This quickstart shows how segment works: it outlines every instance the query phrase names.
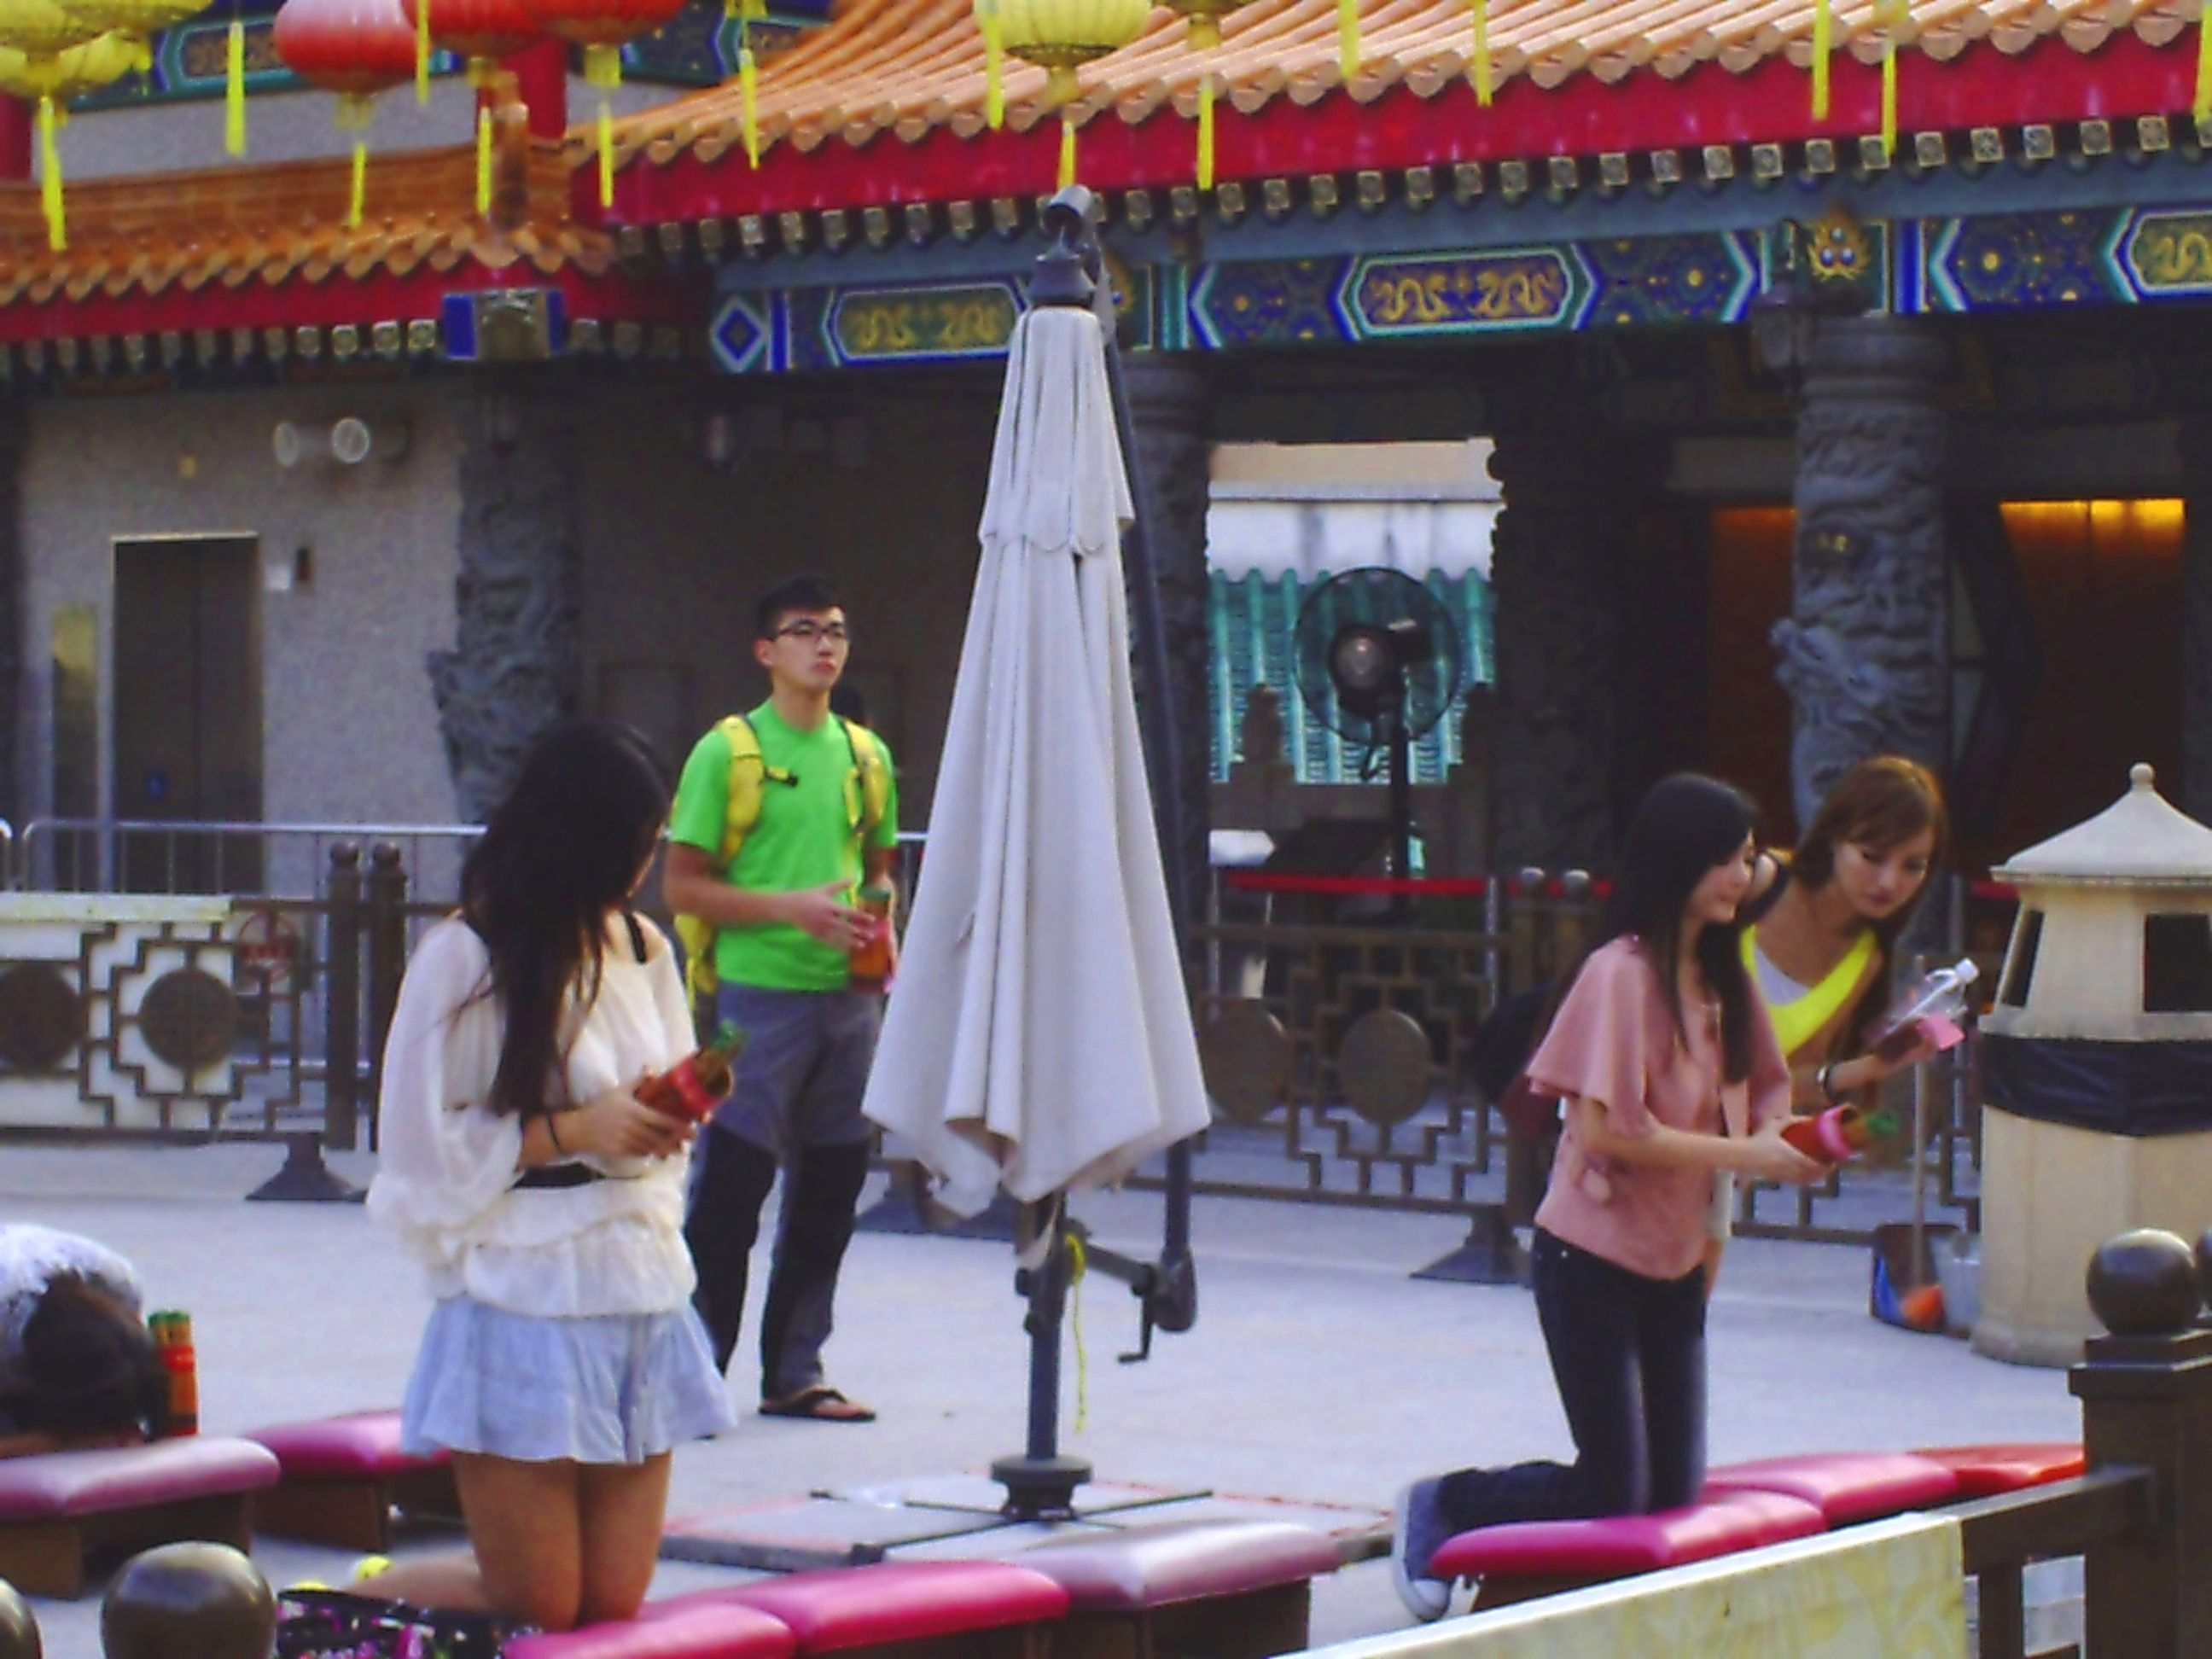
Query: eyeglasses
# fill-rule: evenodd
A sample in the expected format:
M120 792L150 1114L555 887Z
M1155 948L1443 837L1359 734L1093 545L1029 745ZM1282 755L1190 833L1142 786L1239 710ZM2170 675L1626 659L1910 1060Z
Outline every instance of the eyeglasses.
M824 638L834 644L843 645L850 642L848 627L843 623L818 623L810 620L800 620L778 629L772 637L778 639L790 637L809 646Z

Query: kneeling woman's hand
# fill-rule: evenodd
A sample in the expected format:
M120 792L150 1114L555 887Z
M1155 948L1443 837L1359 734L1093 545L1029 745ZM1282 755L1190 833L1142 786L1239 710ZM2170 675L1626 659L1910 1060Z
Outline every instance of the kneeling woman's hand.
M681 1150L696 1136L696 1126L690 1121L671 1117L636 1098L635 1082L608 1090L562 1118L561 1141L569 1151L586 1152L608 1159L667 1156Z
M1803 1154L1783 1138L1784 1121L1777 1121L1760 1128L1740 1143L1745 1153L1741 1172L1757 1178L1784 1184L1807 1185L1826 1178L1832 1166Z

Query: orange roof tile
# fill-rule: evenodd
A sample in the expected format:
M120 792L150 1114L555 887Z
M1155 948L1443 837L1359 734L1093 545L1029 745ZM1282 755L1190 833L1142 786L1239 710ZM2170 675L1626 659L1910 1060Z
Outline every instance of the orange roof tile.
M1398 86L1431 100L1471 73L1473 43L1469 0L1361 0L1361 63L1348 82L1340 73L1336 0L1252 0L1224 19L1218 48L1193 50L1180 15L1159 7L1139 41L1079 70L1084 94L1071 112L1081 123L1111 110L1127 124L1141 123L1166 104L1186 119L1195 112L1201 76L1211 72L1237 110L1253 116L1279 98L1309 106L1338 92L1369 104ZM835 140L858 149L888 133L915 143L941 127L970 137L985 127L985 54L969 0L842 0L831 23L763 65L758 79L759 142L810 153ZM1741 74L1780 56L1802 69L1811 64L1814 0L1491 0L1487 21L1494 82L1555 88L1580 75L1608 83L1643 72L1675 79L1712 60ZM2149 46L2165 46L2196 20L2195 0L1919 0L1896 33L1900 46L1944 61L1978 40L2014 55L2053 35L2083 53L2130 27ZM734 82L617 122L617 164L692 158L708 164L743 147L741 94ZM1835 0L1832 30L1837 50L1870 65L1881 59L1889 28L1875 0ZM1024 132L1054 112L1042 101L1045 72L1009 58L1005 70L1006 123ZM592 160L595 133L580 126L566 140L572 166Z
M364 223L348 228L350 159L306 161L187 173L91 179L67 186L68 249L51 250L35 185L0 184L0 306L170 291L327 282L337 275L358 283L384 272L404 277L425 264L441 273L472 259L489 270L550 276L569 266L594 277L613 267L617 248L609 233L569 222L570 171L555 147L535 148L528 162L526 222L510 236L493 234L474 213L476 160L472 148L373 156L368 169ZM408 204L380 212L380 204Z

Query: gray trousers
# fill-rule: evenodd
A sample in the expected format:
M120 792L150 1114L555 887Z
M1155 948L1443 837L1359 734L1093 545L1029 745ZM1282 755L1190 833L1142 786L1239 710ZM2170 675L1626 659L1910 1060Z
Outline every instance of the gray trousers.
M787 992L725 983L718 997L716 1016L748 1034L735 1091L718 1110L702 1138L684 1229L698 1276L696 1302L714 1346L717 1364L726 1370L742 1325L750 1261L766 1197L781 1168L787 1181L762 1325L762 1399L784 1400L823 1381L822 1352L832 1332L835 1291L869 1163L872 1129L859 1110L881 1022L881 999L857 993Z

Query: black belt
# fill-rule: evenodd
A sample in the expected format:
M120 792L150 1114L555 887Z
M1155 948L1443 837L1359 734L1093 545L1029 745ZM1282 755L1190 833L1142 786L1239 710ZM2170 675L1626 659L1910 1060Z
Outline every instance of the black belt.
M524 1171L514 1184L516 1189L560 1189L582 1187L606 1178L601 1171L579 1163L562 1163L534 1167Z

